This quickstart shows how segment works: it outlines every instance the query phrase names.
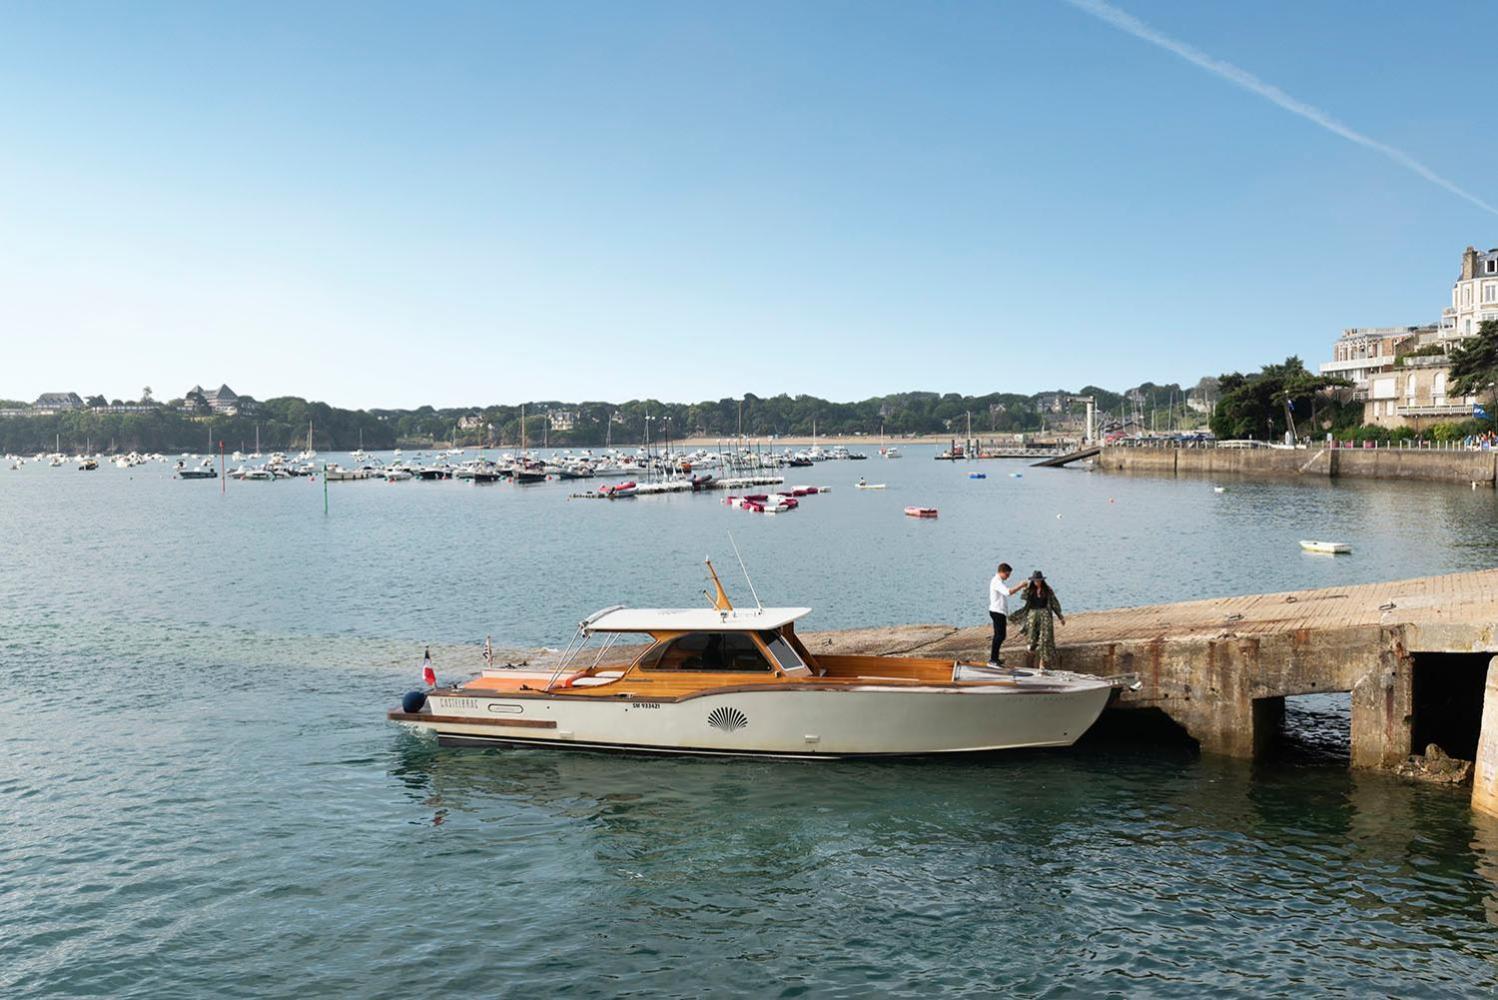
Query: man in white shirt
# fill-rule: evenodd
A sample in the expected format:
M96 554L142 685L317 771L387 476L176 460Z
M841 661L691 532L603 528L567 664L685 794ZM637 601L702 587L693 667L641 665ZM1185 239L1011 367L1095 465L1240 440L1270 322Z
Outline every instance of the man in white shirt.
M1010 596L1024 587L1024 582L1011 587L1006 583L1012 572L1012 567L1006 563L999 563L995 577L990 580L989 595L989 610L993 628L993 634L989 662L990 667L1002 665L1001 646L1006 636Z

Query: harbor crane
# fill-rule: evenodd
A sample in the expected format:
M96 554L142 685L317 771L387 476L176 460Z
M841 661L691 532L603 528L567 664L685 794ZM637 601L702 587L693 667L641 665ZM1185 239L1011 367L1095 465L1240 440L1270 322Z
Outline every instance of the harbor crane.
M1083 442L1083 447L1089 447L1097 444L1096 433L1096 398L1092 396L1084 396L1075 395L1066 397L1066 402L1081 402L1086 404L1086 412L1085 435Z

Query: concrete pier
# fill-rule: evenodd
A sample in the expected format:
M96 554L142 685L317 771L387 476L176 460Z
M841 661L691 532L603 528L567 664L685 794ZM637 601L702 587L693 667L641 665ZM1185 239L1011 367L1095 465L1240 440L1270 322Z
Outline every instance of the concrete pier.
M1102 676L1135 672L1143 683L1138 691L1122 692L1110 710L1177 726L1205 752L1252 759L1265 754L1279 737L1288 696L1344 692L1350 694L1350 766L1390 770L1433 742L1455 758L1474 761L1472 803L1476 809L1498 816L1498 577L1497 569L1376 584L1242 596L1076 614L1057 630L1061 668ZM801 634L811 652L928 656L982 662L988 654L990 627L919 624ZM1024 666L1030 662L1022 640L1012 629L1005 653L1007 663ZM543 664L554 662L555 652L517 651L505 658ZM639 649L615 647L609 659L628 661Z
M1159 713L1176 723L1207 752L1253 759L1273 744L1283 718L1286 696L1348 691L1351 705L1351 766L1390 769L1432 741L1456 757L1477 760L1474 804L1498 814L1498 674L1488 665L1498 651L1498 569L1370 585L1246 596L1074 615L1058 631L1062 668L1099 675L1137 672L1144 686L1121 696L1116 709ZM988 627L913 626L809 635L812 651L903 653L981 660L987 657ZM1028 656L1012 632L1005 659L1024 665Z

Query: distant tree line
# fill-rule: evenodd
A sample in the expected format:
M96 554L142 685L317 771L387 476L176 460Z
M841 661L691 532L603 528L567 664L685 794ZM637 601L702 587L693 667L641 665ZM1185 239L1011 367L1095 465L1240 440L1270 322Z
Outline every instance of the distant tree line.
M621 445L688 437L730 439L740 433L751 438L821 435L885 434L892 438L919 434L966 435L969 415L974 436L1055 430L1060 423L1075 426L1083 407L1072 396L1093 395L1102 415L1118 420L1133 412L1168 412L1178 421L1185 413L1186 392L1179 384L1146 384L1120 394L1091 385L1075 393L1065 390L1027 395L1000 393L972 396L953 393L909 392L839 403L807 395L746 396L694 403L674 403L651 399L611 402L532 401L525 404L525 439L530 446L595 447L610 442ZM14 453L50 451L59 438L65 450L200 452L222 440L227 450L250 450L258 428L261 451L302 449L307 443L310 424L314 449L336 451L437 444L517 446L521 438L521 406L493 405L484 407L348 410L291 396L257 402L241 397L254 411L232 416L212 413L204 399L189 399L142 412L119 413L88 409L0 418L0 451ZM104 405L103 397L90 397L90 405Z
M361 436L367 449L395 447L396 433L390 423L368 412L342 409L293 397L283 397L259 402L253 415L214 415L162 407L139 412L98 412L86 409L0 419L0 452L25 454L51 450L58 441L65 452L89 448L114 452L204 452L222 440L227 451L253 449L258 428L262 451L305 448L311 423L315 448L327 450L347 450L358 446Z

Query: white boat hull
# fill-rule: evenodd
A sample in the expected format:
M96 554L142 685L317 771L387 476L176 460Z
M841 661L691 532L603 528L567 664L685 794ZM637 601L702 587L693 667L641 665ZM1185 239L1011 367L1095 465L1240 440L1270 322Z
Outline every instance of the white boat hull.
M575 696L433 695L420 713L391 713L391 718L435 731L441 742L455 744L511 744L715 755L757 755L804 758L955 753L1071 745L1095 722L1110 698L1109 683L1068 674L1027 677L1015 685L902 688L876 686L739 689L659 702L634 697L617 699Z
M1304 551L1322 554L1351 554L1352 548L1349 543L1306 540L1302 540L1298 543Z

